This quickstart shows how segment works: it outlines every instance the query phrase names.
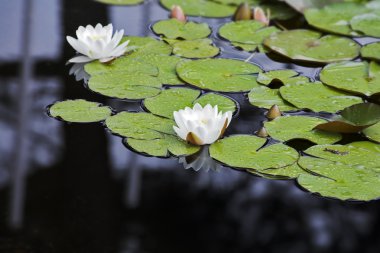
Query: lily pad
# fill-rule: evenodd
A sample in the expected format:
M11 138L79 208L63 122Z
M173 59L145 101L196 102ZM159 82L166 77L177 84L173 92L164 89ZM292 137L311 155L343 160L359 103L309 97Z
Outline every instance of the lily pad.
M175 136L169 135L162 135L162 137L157 139L149 140L144 140L129 138L124 139L124 143L138 153L142 153L146 155L160 157L167 157L171 155L178 156L191 155L199 151L199 147L188 144L184 141Z
M306 10L304 14L306 19L309 24L321 30L335 33L345 35L349 35L356 36L360 34L351 29L350 20L357 15L364 14L370 11L362 4L352 3L337 3L335 4L328 5L321 9L314 8Z
M323 119L313 117L303 116L282 116L270 121L264 123L264 126L269 135L270 136L275 139L284 142L295 139L302 139L310 141L317 144L329 144L337 142L343 137L340 134L327 132L315 129L314 128L318 125L322 123L326 123L328 121Z
M207 0L160 0L161 4L166 8L170 10L173 5L177 5L181 6L184 11L185 15L196 16L200 16L214 18L219 18L231 16L235 11L236 7L228 5L224 5L219 3Z
M367 96L371 96L376 94L380 94L380 65L375 62L355 62L347 61L349 62L333 63L328 65L323 68L320 74L320 78L323 83L332 87L346 91L358 94Z
M235 102L228 98L224 96L212 93L200 96L201 92L197 90L185 88L173 88L164 90L158 95L154 97L145 99L144 104L145 108L154 114L168 118L173 118L173 112L188 107L192 108L195 103L199 103L203 106L207 104L211 104L213 106L218 105L218 109L223 112L236 110L236 106Z
M210 58L215 56L219 54L219 48L212 45L212 40L208 39L199 39L197 40L190 40L180 41L173 44L173 54L174 54L181 57L188 58Z
M237 168L253 169L261 172L266 169L273 168L282 168L294 164L297 160L299 156L298 152L292 148L280 143L264 147L263 146L267 140L265 139L250 135L235 135L220 140L211 145L209 150L211 157L229 166Z
M259 67L250 63L237 60L218 58L216 59L205 59L183 62L179 63L177 66L177 73L181 79L188 83L203 89L227 92L237 92L248 91L258 86L255 75L262 70Z
M321 33L309 30L297 29L296 30L292 30L280 32L273 34L264 41L264 45L277 53L294 60L321 63L327 63L346 60L350 60L356 58L359 54L360 46L354 41L348 38L331 35L322 36Z
M223 25L219 30L219 35L224 38L230 41L235 45L241 47L243 50L250 49L246 51L254 51L260 45L261 45L265 38L280 30L275 27L271 26L267 27L262 23L257 21L251 20L243 20L241 21L231 22ZM249 48L245 48L246 45Z
M280 94L279 89L272 89L262 86L254 88L248 93L249 102L253 105L261 108L270 109L273 105L277 105L281 111L290 111L297 110L298 108L292 105L283 99Z
M257 80L260 84L269 85L273 82L279 82L283 84L283 85L290 84L295 84L306 83L310 82L309 78L308 78L304 76L300 76L299 73L293 70L287 70L283 69L285 70L274 70L266 72L260 72L258 76Z
M314 193L318 193L325 197L330 197L345 200L356 200L367 201L379 198L380 196L380 174L377 173L364 167L339 163L312 157L301 157L299 163L300 166L309 171L318 175L309 174L305 173L300 175L297 180L300 186Z
M172 39L178 39L193 40L197 39L206 38L212 32L207 23L183 22L176 19L170 19L168 20L163 20L156 23L152 26L153 31L157 34L162 35L167 38Z
M69 122L82 123L86 123L102 121L111 116L112 112L111 108L107 106L103 106L99 103L87 101L82 99L78 99L76 100L69 100L58 102L49 107L48 111L51 116L55 118Z
M342 110L347 107L356 104L363 102L361 98L343 93L332 89L326 86L319 82L313 83L308 83L293 85L287 85L280 88L280 93L283 98L290 103L300 109L309 109L315 112L328 112L333 113Z
M166 43L162 41L157 40L153 38L149 37L128 36L124 36L121 42L119 43L129 40L128 47L133 48L133 53L132 53L134 56L139 55L151 54L155 54L170 55L172 51L172 47Z
M134 100L141 99L154 96L160 93L162 85L158 78L147 75L125 73L121 72L117 72L113 73L106 73L99 75L91 76L87 86L93 91L109 97L119 98L120 99L130 99Z
M380 143L380 122L367 128L363 130L363 134L369 139Z
M237 6L243 3L255 4L259 4L260 0L210 0L221 4L228 5L233 5Z
M362 141L360 142L354 142L349 144L343 145L321 145L313 146L306 150L305 153L312 156L324 159L329 161L334 162L340 163L348 166L353 167L363 168L367 170L372 170L379 173L380 171L380 145L372 142L366 141Z
M367 44L361 48L361 55L363 58L372 59L378 61L380 61L380 42L376 42L376 43Z
M158 75L157 77L159 81L163 84L172 85L178 85L185 84L178 77L176 73L176 65L180 62L184 60L180 58L175 56L160 55L154 54L146 54L144 55L140 55L137 57L135 57L135 60L146 63L147 64L153 65L158 68Z
M143 0L94 0L101 3L103 3L113 5L134 5L139 4L145 1Z
M356 104L344 109L341 113L328 122L323 123L316 126L315 128L326 131L332 132L353 133L358 132L370 126L375 124L380 121L380 106L375 104L369 103L364 103L360 104Z
M259 4L259 8L260 7L266 12L268 9L270 12L270 18L276 20L287 20L292 18L296 16L297 14L297 12L288 5L283 3L275 2L270 2L266 3L263 3Z
M380 16L374 13L365 13L367 14L358 15L351 19L350 23L352 28L357 31L361 32L366 35L369 36L376 37L380 37Z
M263 170L259 172L255 170L252 170L248 169L247 172L258 175L259 176L270 179L293 179L298 177L302 174L303 174L307 173L296 163L293 164L282 168L274 168L276 169L271 168Z

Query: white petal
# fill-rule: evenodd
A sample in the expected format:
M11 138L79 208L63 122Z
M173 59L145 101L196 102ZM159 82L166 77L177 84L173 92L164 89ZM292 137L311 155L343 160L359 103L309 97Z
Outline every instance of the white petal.
M88 55L88 50L86 46L80 41L73 38L74 37L67 36L66 38L69 44L78 52L85 55Z
M116 57L110 57L106 58L103 58L99 59L100 62L105 63L110 61L114 59Z
M201 105L198 103L196 103L193 108L193 110L197 111L201 111L203 109Z
M81 63L93 61L95 59L92 59L86 56L78 56L71 58L69 61L69 62L74 63Z
M173 126L173 129L181 139L186 140L186 139L188 132L187 132L183 129L181 129L175 126Z

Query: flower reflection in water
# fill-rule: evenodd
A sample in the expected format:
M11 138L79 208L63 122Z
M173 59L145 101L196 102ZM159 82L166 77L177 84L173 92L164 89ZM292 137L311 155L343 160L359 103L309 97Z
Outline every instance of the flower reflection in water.
M70 69L69 71L69 75L74 75L76 81L80 81L83 80L87 84L90 77L90 76L84 69L84 67L86 63L74 63Z
M194 171L198 171L202 169L206 171L210 170L219 172L223 166L210 157L209 152L209 146L204 146L201 150L201 151L193 155L188 156L179 158L179 163L183 165L185 169L193 169Z

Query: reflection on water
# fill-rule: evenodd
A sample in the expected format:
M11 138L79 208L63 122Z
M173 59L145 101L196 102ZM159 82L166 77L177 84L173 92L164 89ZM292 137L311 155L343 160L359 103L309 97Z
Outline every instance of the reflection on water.
M210 170L218 172L222 169L222 165L218 163L210 157L209 150L209 146L204 146L201 150L201 151L193 155L185 157L181 157L178 159L185 169L193 169L194 171L198 171L202 169L208 172Z
M100 124L65 124L48 118L45 113L45 106L55 101L70 98L83 98L108 104L117 110L141 110L140 104L108 99L88 91L82 85L79 66L65 66L66 62L74 53L64 40L64 35L73 34L79 25L102 23L110 23L132 35L153 35L146 27L153 22L167 17L168 12L159 7L156 0L135 7L116 7L100 4L90 0L14 0L3 2L0 9L0 32L8 36L0 36L0 160L0 252L211 252L359 252L379 252L380 219L378 215L380 208L379 202L363 203L347 203L311 196L295 187L293 181L280 181L268 180L211 164L205 149L197 156L182 158L183 164L178 164L178 160L142 157L126 149L120 139L106 132ZM227 133L252 133L260 128L264 112L247 105L243 94L232 97L241 103L239 124L232 124ZM265 55L256 53L251 60L266 69L293 68L313 78L320 69L273 60ZM245 59L251 54L236 51L225 41L217 39L216 44L224 48L223 56ZM220 21L211 19L212 26L217 27ZM191 18L196 21L209 21L203 18ZM201 167L211 169L195 171ZM68 75L69 70L76 76Z

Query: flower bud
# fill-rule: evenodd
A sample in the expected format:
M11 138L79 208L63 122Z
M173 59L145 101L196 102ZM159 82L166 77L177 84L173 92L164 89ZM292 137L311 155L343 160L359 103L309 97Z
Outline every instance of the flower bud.
M267 26L269 25L270 21L270 11L268 10L266 15L262 8L258 7L255 7L253 11L253 16L254 20L261 22Z
M246 3L241 3L237 9L234 15L234 19L235 21L242 20L248 20L252 19L252 13L250 8L248 4L245 2Z
M266 117L270 120L272 120L276 118L281 116L281 112L278 106L277 105L273 105L268 111L266 115Z
M171 9L171 12L170 17L173 18L174 18L182 22L186 22L187 19L183 10L179 5L173 5Z

